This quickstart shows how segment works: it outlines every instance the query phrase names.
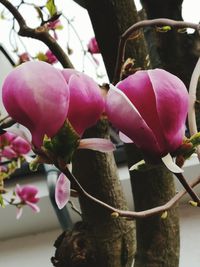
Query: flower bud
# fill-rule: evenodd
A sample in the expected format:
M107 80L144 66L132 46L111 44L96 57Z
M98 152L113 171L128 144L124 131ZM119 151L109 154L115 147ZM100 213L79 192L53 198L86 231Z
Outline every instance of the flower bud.
M185 124L189 100L188 93L184 84L178 77L166 71L159 69L153 69L155 70L139 71L118 83L115 88L112 84L107 96L106 112L111 123L134 142L136 146L149 155L152 155L162 157L176 150L182 143L185 132Z
M16 121L28 128L32 135L32 142L35 147L40 147L42 144L45 133L49 137L54 136L62 126L66 118L69 104L69 91L68 86L60 71L56 69L48 63L37 61L33 62L26 62L12 70L5 80L2 88L3 100L4 105L9 115Z

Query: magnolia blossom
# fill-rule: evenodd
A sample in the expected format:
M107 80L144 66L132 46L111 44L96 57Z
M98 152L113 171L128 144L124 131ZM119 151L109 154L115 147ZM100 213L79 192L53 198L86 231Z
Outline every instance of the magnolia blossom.
M91 38L88 44L88 51L92 54L96 54L100 53L100 51L98 45L98 44L95 37L94 37L92 38Z
M12 133L7 132L0 136L0 150L1 148L0 155L3 157L10 159L15 158L19 156L27 154L31 150L31 146L29 142L23 138Z
M15 193L18 198L20 199L20 203L18 205L17 215L17 219L19 219L21 217L22 213L22 207L23 205L27 205L35 212L39 212L40 210L38 206L35 204L39 201L39 197L37 197L38 191L37 187L33 186L34 185L29 185L21 186L17 184L15 189Z
M115 127L119 129L123 133L121 136L123 141L127 142L128 138L147 155L152 157L163 157L177 149L182 143L185 131L185 124L189 100L186 88L181 80L177 77L166 71L159 69L153 69L155 70L139 71L120 82L115 87L111 85L110 89L107 96L106 111L109 119Z
M59 71L49 64L41 61L37 62L26 62L12 70L5 80L2 89L3 103L9 115L16 121L28 128L32 135L32 142L35 147L40 147L42 144L45 133L49 137L54 136L62 126L66 118L69 104L69 91L68 86L63 76Z
M47 50L47 53L46 51L45 55L47 59L46 62L50 64L54 64L54 63L58 62L58 60L54 54L53 54L51 50Z

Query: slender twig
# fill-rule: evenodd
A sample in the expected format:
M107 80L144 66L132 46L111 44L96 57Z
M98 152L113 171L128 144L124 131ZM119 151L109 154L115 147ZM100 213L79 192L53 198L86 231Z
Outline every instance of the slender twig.
M133 218L140 218L149 217L154 215L163 213L163 212L168 210L176 204L187 192L186 190L183 190L178 193L165 204L157 207L142 211L137 212L133 211L123 210L118 209L96 198L91 195L86 191L85 190L73 175L68 169L69 168L63 168L59 166L56 166L62 171L77 187L78 192L90 200L100 205L111 212L111 216L113 212L117 216L129 218L135 219ZM191 188L195 186L200 183L200 176L195 179L193 179L191 183L189 185Z
M189 102L188 119L188 123L189 127L190 135L193 135L197 133L198 131L196 121L195 103L196 101L196 92L199 78L200 74L200 58L199 58L193 71L190 82L189 89ZM197 153L199 161L200 161L200 146L197 146Z
M191 187L186 180L182 173L174 173L174 174L178 179L188 193L190 195L194 202L197 202L198 206L200 206L200 200L196 193L193 191Z
M1 130L6 128L10 127L16 123L13 119L8 116L7 116L1 120L0 123L0 128Z
M18 10L10 1L6 0L0 0L0 3L3 5L10 11L17 21L19 25L19 30L18 34L22 36L29 37L36 39L41 41L48 46L48 47L54 54L60 62L64 68L73 68L73 66L67 55L61 47L53 37L49 34L48 29L44 26L34 29L27 26L26 22Z
M136 23L126 30L122 35L119 42L117 59L116 64L115 73L114 77L113 84L115 84L119 81L120 77L121 69L124 59L125 48L127 40L133 37L134 32L142 28L149 26L168 26L176 28L190 28L195 29L199 34L200 28L200 24L197 24L188 22L171 20L172 19L159 18L161 19L146 20L140 21Z
M74 204L71 200L67 202L71 205L71 209L77 213L78 215L82 217L82 213L80 211Z

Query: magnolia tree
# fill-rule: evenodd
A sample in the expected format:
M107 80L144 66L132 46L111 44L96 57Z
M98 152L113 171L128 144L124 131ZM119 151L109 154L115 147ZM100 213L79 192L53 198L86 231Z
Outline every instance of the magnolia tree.
M151 62L142 61L141 67L135 67L133 58L126 59L125 50L126 41L131 38L137 40L137 45L132 43L135 52L142 58L145 54L144 36L138 30L149 25L156 27L164 34L173 29L189 27L198 31L200 25L167 19L143 20L139 22L134 18L135 25L128 27L123 16L119 20L118 38L121 35L113 70L106 43L101 38L98 17L93 17L94 5L98 5L110 12L113 7L109 4L86 1L80 3L88 9L99 43L95 37L89 42L87 50L98 65L94 54L102 52L110 82L109 84L99 84L87 75L74 69L67 55L59 45L56 32L61 14L57 10L54 1L47 1L44 6L33 6L38 10L40 25L35 29L29 28L18 9L8 0L0 0L1 4L10 11L19 24L19 35L39 39L51 49L44 54L32 59L27 52L20 55L18 65L11 71L3 82L2 91L3 104L11 118L1 119L1 126L6 132L1 135L1 156L2 164L6 159L11 161L8 166L1 165L1 204L3 205L5 189L4 180L24 161L28 161L31 170L36 170L39 164L52 164L60 171L55 190L55 199L60 210L69 202L71 192L75 190L79 198L82 216L82 221L59 237L55 244L57 250L51 262L55 266L117 266L132 266L135 257L134 266L178 266L179 252L179 237L178 216L174 207L177 202L187 192L190 196L192 206L200 206L199 198L192 188L200 182L199 176L189 184L184 177L183 164L195 152L200 140L195 123L194 98L190 98L185 82L173 74L161 68L151 67ZM116 149L109 137L109 127L114 127L127 149L127 158L130 170L132 188L135 205L135 211L128 210L123 191L119 182L116 167L112 152ZM30 185L21 187L17 185L12 197L8 202L17 207L17 219L21 214L23 205L27 205L35 211L39 212L37 189ZM7 125L18 123L30 131L30 138L22 130L13 132L12 128L6 128ZM172 173L176 176L184 187L183 191L175 193ZM126 0L126 7L138 16L133 3ZM186 136L188 110L190 115L188 119L192 134ZM192 94L195 95L196 81L193 77ZM58 68L52 65L58 60L64 68ZM141 186L144 186L146 197L141 198L142 194ZM31 158L27 155L32 150L36 156ZM136 238L134 228L134 219L136 219ZM22 0L18 7L26 3ZM143 52L137 49L138 43ZM72 163L72 172L68 165ZM110 58L114 55L110 51Z

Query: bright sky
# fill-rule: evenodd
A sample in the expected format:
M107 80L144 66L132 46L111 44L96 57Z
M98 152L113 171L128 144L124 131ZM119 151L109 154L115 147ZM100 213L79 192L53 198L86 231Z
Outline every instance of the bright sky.
M65 15L68 19L73 20L73 25L76 30L83 45L86 50L87 44L90 38L94 35L92 27L86 10L85 10L78 5L72 0L55 0L57 6L60 11L64 10ZM83 62L83 50L77 37L75 33L70 26L68 31L58 31L59 40L62 46L66 49L66 41L69 37L69 46L73 49L74 53L70 57L76 69L82 71L84 67L86 73L87 73L96 79L95 62L89 54ZM200 4L199 0L184 0L183 5L183 16L185 21L193 22L198 23L200 20ZM0 20L0 31L1 41L6 49L10 52L12 51L9 40L9 36L10 22L4 20ZM36 54L40 51L44 52L47 50L46 46L42 44L38 41L33 41L33 39L25 38L21 38L32 55ZM38 26L37 14L33 11L32 15L30 15L30 10L26 7L22 11L27 23L31 27ZM28 2L33 2L40 5L45 4L47 0L25 0ZM97 69L98 75L105 74L105 71L102 67ZM24 52L24 48L19 41L18 43L21 52ZM140 9L140 0L135 0L136 6ZM102 65L102 60L100 55L96 57ZM19 3L19 0L12 0L11 3ZM107 81L106 77L105 75L101 81ZM2 10L2 5L0 5L0 13ZM13 57L16 58L14 53L12 53ZM10 39L14 40L12 35ZM64 19L62 23L65 23Z

